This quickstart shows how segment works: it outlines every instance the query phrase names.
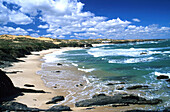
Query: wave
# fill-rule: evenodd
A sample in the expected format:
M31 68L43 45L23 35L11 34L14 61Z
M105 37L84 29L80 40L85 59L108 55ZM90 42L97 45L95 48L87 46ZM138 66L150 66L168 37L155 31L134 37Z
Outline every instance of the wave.
M111 56L125 56L136 57L143 56L147 56L155 54L158 54L169 53L169 51L161 52L163 51L153 51L155 50L159 50L170 49L170 47L165 47L161 48L138 48L122 49L109 49L97 48L93 48L87 51L87 53L94 56L95 57Z
M95 68L87 69L78 68L78 70L86 72L86 73L91 72L95 70Z
M77 67L78 65L79 64L73 63L72 64L72 65Z
M158 72L154 72L155 75L158 76L162 75L167 76L170 78L170 73L164 73Z
M56 56L58 56L64 54L63 51L57 51L55 52L54 52L50 54L45 55L43 58L46 63L54 63L61 60L64 60Z
M123 63L121 64L128 63L137 63L146 62L150 62L155 60L157 59L153 57L150 57L146 58L132 58L124 60L109 60L108 63Z

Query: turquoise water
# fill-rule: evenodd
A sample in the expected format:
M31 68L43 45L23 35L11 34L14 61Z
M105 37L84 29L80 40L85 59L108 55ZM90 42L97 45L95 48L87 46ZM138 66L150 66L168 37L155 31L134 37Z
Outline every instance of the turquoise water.
M170 93L169 88L170 88L170 84L164 80L158 80L156 79L156 75L168 75L170 78L170 40L165 40L161 41L141 42L122 44L120 44L108 45L100 46L88 49L77 50L71 51L67 51L60 57L65 59L71 63L78 68L78 70L84 71L89 79L90 83L94 83L95 79L92 80L92 78L96 78L98 82L103 83L111 81L122 81L126 82L127 86L133 84L146 84L150 86L151 88L147 90L142 90L144 91L146 96L152 98L160 98L164 100L164 103L159 107L169 106L170 104L169 97Z

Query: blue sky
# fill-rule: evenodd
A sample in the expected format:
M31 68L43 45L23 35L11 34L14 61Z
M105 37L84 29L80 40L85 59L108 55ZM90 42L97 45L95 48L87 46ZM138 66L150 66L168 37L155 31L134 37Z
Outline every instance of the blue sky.
M0 0L0 34L25 35L30 35L34 37L39 37L39 36L55 38L66 39L93 39L100 38L123 39L139 39L162 38L170 38L170 0Z

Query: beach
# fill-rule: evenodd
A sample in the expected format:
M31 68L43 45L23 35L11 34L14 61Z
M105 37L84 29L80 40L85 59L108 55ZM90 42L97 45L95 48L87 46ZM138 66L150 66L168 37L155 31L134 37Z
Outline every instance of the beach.
M132 105L116 107L112 107L112 105L100 106L102 107L96 106L92 106L92 108L82 107L76 107L75 104L78 100L79 101L86 99L89 99L94 95L96 94L98 90L94 87L97 87L98 83L90 83L93 84L89 86L89 83L87 79L90 75L91 69L86 69L82 68L82 69L77 68L75 63L72 63L72 67L63 61L58 61L58 57L56 55L58 54L63 55L62 52L76 50L80 50L83 48L64 47L66 48L45 50L38 52L32 52L32 54L27 56L23 58L18 58L24 62L21 62L13 63L13 66L5 68L2 70L6 71L8 76L16 87L30 89L38 90L42 90L46 92L47 93L26 93L25 92L23 96L16 97L14 101L17 102L25 104L29 107L43 109L47 109L54 105L55 104L46 104L46 102L50 101L53 97L58 96L64 96L66 100L59 102L57 102L57 105L65 105L70 106L72 110L76 112L83 111L87 111L106 112L104 111L112 112L123 111L137 109L141 108L145 108L148 106L144 105ZM126 94L126 92L117 90L112 93L117 93ZM33 85L36 87L26 87L24 86L26 84ZM140 91L132 90L128 93L137 93ZM9 73L15 71L19 71L15 74L9 74ZM104 84L99 87L103 89ZM95 45L95 47L102 46L100 45ZM94 90L96 91L91 91Z

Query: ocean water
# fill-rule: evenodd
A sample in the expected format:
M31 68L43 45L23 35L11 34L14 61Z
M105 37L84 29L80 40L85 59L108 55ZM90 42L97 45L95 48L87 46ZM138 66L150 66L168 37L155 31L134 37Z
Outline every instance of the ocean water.
M163 103L156 106L148 107L158 108L162 108L170 106L170 83L164 80L158 80L156 77L159 75L166 75L170 77L170 40L165 40L161 41L139 42L132 43L120 44L106 45L95 47L89 49L85 49L68 51L60 53L56 53L50 54L45 56L46 62L50 66L55 66L57 62L65 63L66 66L71 66L75 68L79 71L81 71L83 78L88 84L82 89L81 93L77 99L78 100L88 98L87 96L91 97L95 93L103 93L112 95L119 92L124 92L137 94L144 97L148 98L159 98L163 99ZM149 87L148 89L128 90L127 91L126 87L134 85L139 85L137 84L144 85L148 85ZM110 86L106 85L109 83L116 83L118 82L124 82L127 84L117 84ZM116 87L123 85L126 88L123 90L117 90ZM50 63L50 59L51 61L53 63Z

